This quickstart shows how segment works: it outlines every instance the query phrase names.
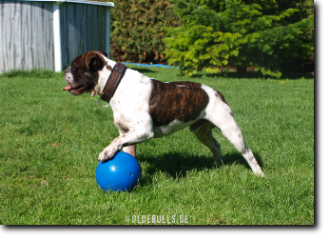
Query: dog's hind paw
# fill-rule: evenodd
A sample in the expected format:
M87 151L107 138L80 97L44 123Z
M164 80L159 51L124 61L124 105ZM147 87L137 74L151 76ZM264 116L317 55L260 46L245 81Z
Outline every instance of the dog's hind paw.
M265 178L266 177L264 173L260 170L260 171L254 173L255 175L261 177Z

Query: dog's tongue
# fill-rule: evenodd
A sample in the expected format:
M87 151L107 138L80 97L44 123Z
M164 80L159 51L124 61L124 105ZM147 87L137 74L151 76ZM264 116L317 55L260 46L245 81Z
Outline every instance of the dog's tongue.
M71 87L69 86L67 86L62 89L65 91L71 90Z

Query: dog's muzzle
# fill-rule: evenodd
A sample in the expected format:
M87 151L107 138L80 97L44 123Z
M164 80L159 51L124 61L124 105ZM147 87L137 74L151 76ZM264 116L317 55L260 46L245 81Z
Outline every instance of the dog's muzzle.
M65 81L68 85L62 89L65 91L69 91L69 92L74 95L78 95L82 94L86 87L86 85L85 84L78 81L74 81L73 75L72 75L71 71L71 67L69 67L65 69L65 75L64 77Z

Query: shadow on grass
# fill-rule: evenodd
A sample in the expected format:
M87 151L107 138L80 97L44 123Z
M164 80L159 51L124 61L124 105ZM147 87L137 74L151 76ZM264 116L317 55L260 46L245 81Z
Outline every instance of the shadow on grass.
M246 79L265 79L269 78L274 79L274 78L275 77L262 75L262 73L260 72L247 72L245 75L241 76L236 72L230 72L224 71L216 74L204 73L203 72L195 74L189 78L195 79L202 78L202 77L217 78L221 78ZM282 73L282 76L278 79L291 79L310 78L314 78L314 75L310 73L299 73L290 72L286 73Z
M216 168L221 168L216 165L215 166L213 157L197 156L192 155L186 156L179 153L167 153L160 156L142 156L138 157L139 161L144 162L150 164L144 171L144 175L142 179L142 185L149 185L152 181L153 176L159 171L164 173L175 180L176 179L184 178L190 171L195 170L195 171L210 170ZM225 155L224 154L223 159L224 165L231 165L235 164L242 165L246 168L252 171L243 156L239 153L229 153ZM253 153L258 162L261 167L263 167L263 162L258 153Z

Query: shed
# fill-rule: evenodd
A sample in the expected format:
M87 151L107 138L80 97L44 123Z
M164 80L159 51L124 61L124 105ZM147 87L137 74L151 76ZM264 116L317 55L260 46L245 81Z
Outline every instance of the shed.
M110 7L114 7L114 3L77 0L16 0L12 1L0 1L0 74L6 72L13 70L28 70L34 68L38 68L52 70L58 72L71 63L74 58L83 53L90 50L97 50L106 52L110 57Z

